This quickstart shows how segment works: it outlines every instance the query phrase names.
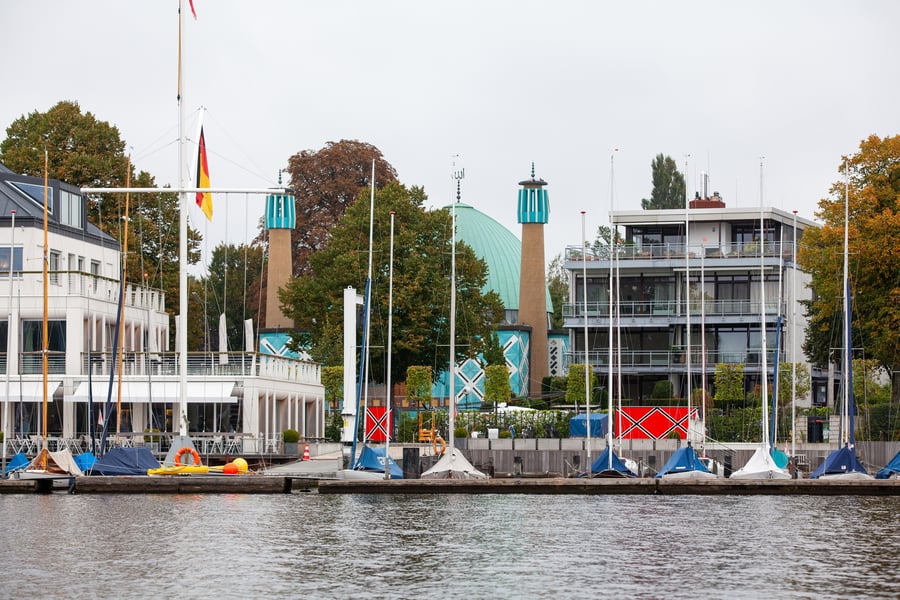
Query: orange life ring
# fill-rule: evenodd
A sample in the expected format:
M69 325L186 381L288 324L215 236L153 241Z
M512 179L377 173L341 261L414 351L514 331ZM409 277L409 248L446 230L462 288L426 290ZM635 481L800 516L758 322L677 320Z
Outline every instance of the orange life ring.
M438 456L443 456L446 450L446 443L442 437L437 434L432 441L432 445L434 453ZM440 450L438 450L438 446L440 446Z
M188 447L182 447L177 452L174 457L174 462L176 466L181 466L181 456L186 453L190 453L193 457L194 465L200 466L201 462L200 455L194 448Z

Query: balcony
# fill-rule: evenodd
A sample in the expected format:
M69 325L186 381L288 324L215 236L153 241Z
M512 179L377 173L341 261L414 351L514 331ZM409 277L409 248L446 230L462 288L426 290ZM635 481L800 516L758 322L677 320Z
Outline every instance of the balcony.
M763 251L765 257L782 258L789 262L793 257L794 244L789 242L781 244L776 242L764 244L762 248L755 241L746 243L727 243L715 246L696 244L688 245L688 258L697 260L698 264L701 256L712 261L724 259L754 259L758 262ZM615 257L622 261L643 261L685 259L685 245L680 243L660 244L645 244L639 247L632 244L623 243L616 246ZM610 258L609 247L605 245L586 248L580 245L566 247L564 260L568 263L600 261L608 262ZM715 261L709 265L714 269Z
M699 318L704 311L707 318L714 317L758 317L761 313L761 302L746 299L744 300L706 300L701 308L700 301L691 301L691 316ZM680 316L684 320L684 301L620 301L618 308L620 317ZM562 312L564 318L582 318L586 315L590 317L609 318L609 302L567 303L563 305ZM774 315L778 309L778 301L772 301L765 304L767 315Z
M684 348L675 348L670 350L621 350L621 369L626 373L667 372L685 371L687 364ZM708 350L706 354L707 372L714 372L716 363L743 364L746 371L752 372L761 369L760 352L751 350L735 352ZM593 370L603 372L609 369L609 350L596 350L589 353L589 359ZM691 354L692 371L701 369L702 350L698 347L693 347ZM584 352L569 352L565 355L569 364L584 364L585 357ZM774 362L774 350L769 350L766 355L768 368L771 369Z

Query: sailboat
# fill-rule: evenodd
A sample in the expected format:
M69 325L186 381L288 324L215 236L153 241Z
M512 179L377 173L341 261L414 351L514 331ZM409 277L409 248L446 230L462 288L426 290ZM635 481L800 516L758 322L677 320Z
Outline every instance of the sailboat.
M451 208L451 267L450 314L449 389L449 419L448 434L449 442L445 452L433 466L421 474L421 479L485 479L489 476L476 469L456 447L454 434L456 405L455 383L456 371L455 331L456 325L456 213L454 204ZM460 202L460 181L464 175L463 170L453 175L457 180L457 202Z
M692 445L692 438L691 417L692 413L691 400L691 327L690 284L689 219L689 213L690 203L686 192L685 199L685 233L684 237L685 271L685 312L686 326L685 330L686 352L686 385L687 411L686 417L687 425L686 446L678 448L658 472L656 477L665 479L674 478L687 478L702 479L717 478L716 474L710 471L705 460L698 456Z
M852 339L849 270L849 165L845 165L845 195L843 269L842 277L843 281L844 351L842 355L842 396L841 441L843 445L829 454L824 461L809 477L813 479L873 479L858 460L855 449L854 416L855 412L852 373Z
M43 220L43 313L42 350L43 398L41 448L37 455L26 468L13 474L16 479L36 479L81 476L82 472L68 448L53 452L48 449L48 389L49 305L49 253L48 230L48 151L44 151L44 187Z
M388 455L388 447L378 448L367 445L365 435L357 457L358 418L360 407L367 408L367 377L369 362L369 343L373 261L375 181L375 162L373 158L370 192L370 216L368 266L364 300L362 344L360 354L359 377L357 385L357 396L356 417L353 427L353 435L350 454L350 467L337 472L340 479L383 479L387 469L392 479L401 479L403 475L402 470Z
M790 479L791 475L783 468L778 466L773 458L770 445L768 391L767 354L765 281L765 257L764 244L765 228L763 208L762 162L760 168L760 224L759 239L760 261L760 340L761 346L760 351L761 405L762 409L761 424L761 442L747 463L740 469L731 474L730 479Z

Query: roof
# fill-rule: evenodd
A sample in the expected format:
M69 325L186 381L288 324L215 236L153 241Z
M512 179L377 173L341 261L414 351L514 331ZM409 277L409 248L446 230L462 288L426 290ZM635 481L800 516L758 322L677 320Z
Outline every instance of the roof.
M476 255L484 260L488 267L487 281L482 291L497 291L506 310L518 310L519 306L521 247L521 241L509 230L491 217L469 205L462 203L455 203L457 230L458 237L473 249ZM548 311L552 310L548 291L547 296Z

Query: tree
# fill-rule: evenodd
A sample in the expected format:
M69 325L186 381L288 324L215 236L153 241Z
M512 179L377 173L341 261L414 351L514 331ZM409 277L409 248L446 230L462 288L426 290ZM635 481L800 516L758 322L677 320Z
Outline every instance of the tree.
M371 187L372 165L374 159L376 187L383 187L397 180L396 171L383 157L379 149L370 144L354 140L342 140L338 142L328 142L325 147L317 151L305 150L289 158L287 170L296 200L297 227L292 231L292 254L294 275L299 276L308 272L310 255L328 244L331 229L336 226L348 208L363 191Z
M809 322L804 349L814 364L825 365L830 360L840 360L840 356L830 357L830 348L843 347L842 304L843 293L842 272L845 192L849 198L849 243L853 347L865 347L867 356L878 360L892 377L892 394L894 402L900 402L900 315L900 252L900 162L900 136L883 138L873 135L861 142L858 153L845 158L837 171L847 176L846 190L844 178L831 185L829 197L820 200L817 215L824 223L821 228L808 228L801 239L798 260L811 277L810 287L816 291L815 298L807 303Z
M790 406L792 391L795 390L797 399L806 397L811 388L811 380L808 364L800 362L796 363L796 386L792 385L793 374L792 363L784 362L780 362L778 368L778 401L780 406Z
M549 266L547 283L553 308L551 320L551 329L561 329L564 327L563 306L567 301L569 296L569 288L568 273L564 266L562 255L557 255L551 262Z
M200 296L204 301L203 314L206 318L206 332L218 332L220 316L223 312L226 316L226 331L229 349L243 351L246 344L244 337L244 320L255 317L251 306L247 300L247 287L252 277L259 277L262 268L263 254L262 247L258 245L243 245L221 244L214 248L210 258L207 277L201 279L202 292ZM211 347L218 349L217 343Z
M511 390L509 380L509 373L505 365L498 365L488 365L485 369L485 382L484 387L485 393L484 398L485 402L492 403L495 407L501 402L506 402L510 400Z
M341 401L343 398L343 389L344 371L342 366L328 366L322 368L321 375L321 379L325 394L326 403L330 410L335 411L340 411L341 407Z
M715 368L714 379L715 391L714 398L714 403L717 408L724 409L729 409L744 401L744 364L718 363Z
M401 381L409 365L431 364L439 371L448 366L449 322L451 218L447 210L424 210L425 193L420 187L409 188L394 182L377 191L375 204L372 290L370 352L371 372L378 381L384 378L384 351L386 347L390 232L390 210L395 212L393 283L392 381ZM290 281L279 296L287 316L294 320L299 332L293 335L294 347L311 347L314 352L323 340L334 339L327 329L341 327L342 318L323 318L328 314L341 315L344 288L352 286L362 294L365 289L368 266L370 205L368 193L363 191L331 232L328 244L310 256L309 273ZM480 353L484 340L504 316L502 303L496 292L482 293L487 267L464 242L457 242L457 360Z
M653 185L650 198L641 200L642 209L647 210L685 208L686 185L684 175L678 171L675 161L670 157L659 153L651 163L652 179Z
M498 334L493 330L487 337L484 344L482 356L484 365L489 366L503 366L505 369L506 363L503 348L500 346Z
M6 130L7 136L0 145L0 161L15 172L43 177L44 162L43 149L49 153L49 177L80 187L124 187L128 181L129 161L118 129L107 122L99 120L90 112L82 112L77 102L61 101L44 113L35 111L14 121ZM166 296L166 311L173 315L178 312L179 258L179 233L178 200L175 194L162 191L158 194L130 195L130 231L127 258L127 279L164 290ZM99 194L88 200L88 220L122 243L124 239L125 194ZM188 263L193 264L199 260L200 233L195 229L188 228ZM155 177L143 171L137 172L131 164L131 187L155 187Z
M430 407L432 399L432 391L433 377L431 367L419 366L412 365L407 368L406 379L406 384L407 396L412 405L422 409Z
M579 364L570 364L568 368L568 378L565 396L567 403L573 404L577 406L579 403L584 404L586 396L585 393L585 364L577 363ZM596 375L592 371L590 375L590 380L589 384L592 391L596 387L597 383ZM591 402L594 403L592 392Z

